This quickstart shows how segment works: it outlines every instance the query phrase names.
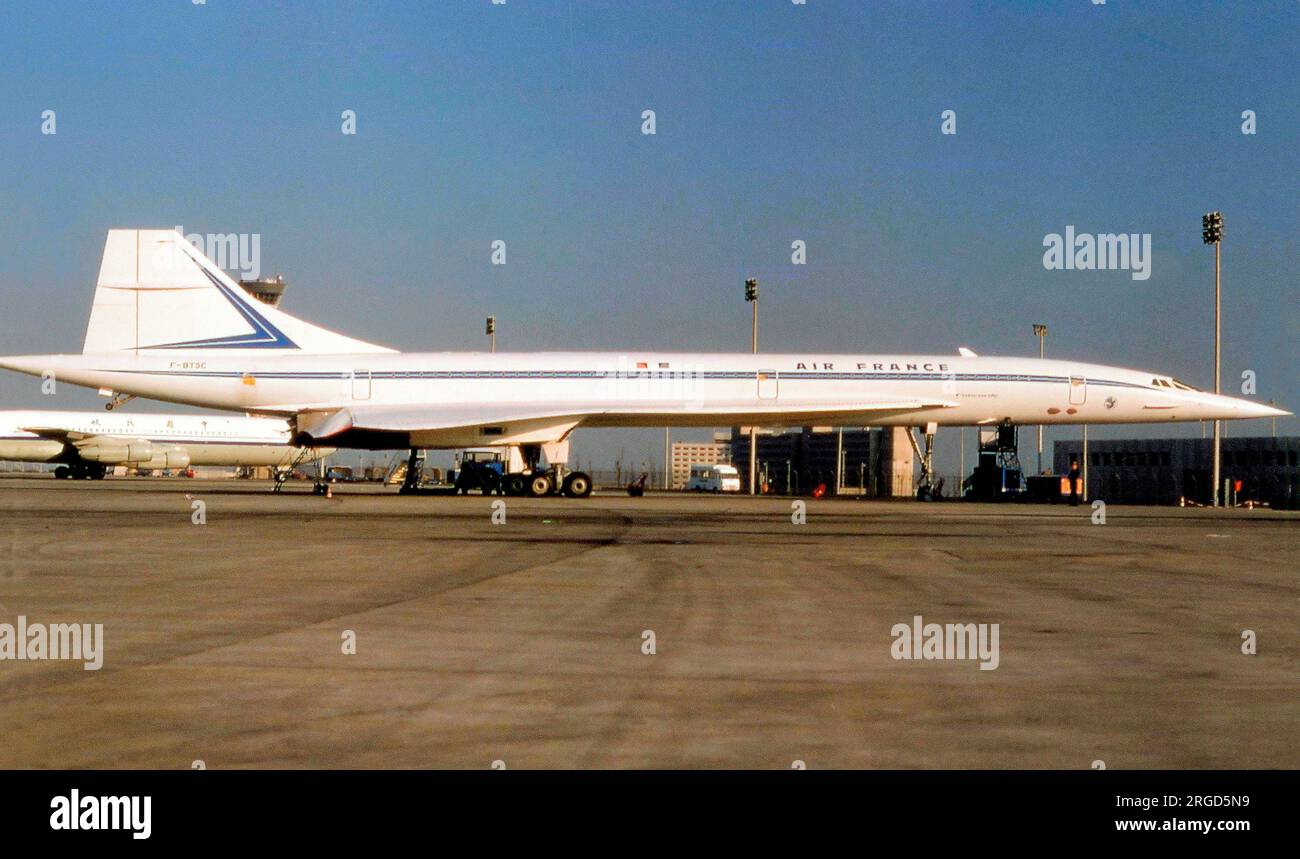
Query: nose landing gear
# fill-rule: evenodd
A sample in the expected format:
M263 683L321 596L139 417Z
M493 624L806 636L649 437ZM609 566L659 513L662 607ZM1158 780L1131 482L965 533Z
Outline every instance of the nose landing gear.
M109 402L105 404L105 410L111 411L128 403L136 398L135 395L124 394L120 393L110 393L111 398Z
M921 471L916 494L918 500L927 501L938 500L942 499L943 479L935 480L933 464L933 452L934 438L937 431L937 423L926 423L924 429L924 451L921 450L911 429L909 428L908 437L919 462Z

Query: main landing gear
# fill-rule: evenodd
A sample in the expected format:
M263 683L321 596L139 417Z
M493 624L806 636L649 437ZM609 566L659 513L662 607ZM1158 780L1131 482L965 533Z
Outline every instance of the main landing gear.
M71 464L73 465L60 465L54 470L55 479L81 479L100 480L104 479L107 470L105 466L98 465Z
M575 471L566 475L561 486L561 493L570 498L583 499L590 496L593 488L591 479L585 472Z
M460 462L452 488L420 489L425 456L424 450L411 449L400 494L442 494L448 491L468 495L472 490L487 495L500 495L537 498L559 495L582 500L592 495L593 483L589 475L580 471L570 471L562 464L541 465L541 445L520 445L517 456L493 454L491 458L483 458L483 451L468 451ZM509 471L511 461L519 471Z
M415 494L419 489L423 476L423 472L426 456L425 451L415 448L411 448L405 473L399 494Z
M503 477L501 488L505 495L543 497L558 494L577 499L585 499L591 495L593 486L590 476L580 471L568 471L564 463L552 464L547 468L540 467L541 445L527 444L520 446L520 454L524 457L525 466L522 472L508 474ZM567 458L567 442L563 442L565 451L561 455Z

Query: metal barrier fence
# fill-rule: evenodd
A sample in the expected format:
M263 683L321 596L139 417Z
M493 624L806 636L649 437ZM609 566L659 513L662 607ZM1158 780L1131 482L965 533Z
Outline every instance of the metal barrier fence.
M866 478L864 487L858 483L859 473L845 474L846 485L840 489L839 497L896 498L915 498L916 478L910 475L888 475L889 484L883 484L881 479ZM786 473L783 466L779 474L769 470L769 495L777 497L811 497L818 486L825 484L827 498L835 495L833 473L820 473L804 476L791 469L787 492ZM647 474L646 487L649 491L663 490L663 469L616 468L584 469L591 477L596 488L603 491L621 490L643 473ZM935 481L942 481L942 498L955 499L962 497L962 476L955 472L938 474ZM747 481L747 474L742 473L742 487ZM684 492L684 488L672 491Z
M0 460L0 474L41 474L46 473L52 470L52 466L44 463L18 462L4 460Z

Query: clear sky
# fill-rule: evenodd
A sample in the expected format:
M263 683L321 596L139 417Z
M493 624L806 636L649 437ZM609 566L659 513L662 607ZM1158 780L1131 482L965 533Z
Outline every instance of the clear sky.
M1049 323L1048 354L1165 371L1198 385L1211 385L1213 253L1200 242L1201 213L1224 211L1224 387L1234 393L1245 370L1256 373L1259 399L1300 407L1296 370L1300 121L1300 2L858 2L768 0L668 2L247 2L228 0L104 3L15 0L0 15L0 353L79 352L106 230L117 226L185 227L188 232L259 233L264 274L283 273L291 285L284 309L351 334L406 350L481 349L483 316L497 315L499 349L748 349L749 323L741 286L746 276L761 278L761 349L777 351L1037 353L1031 322ZM1152 273L1045 270L1043 238L1070 225L1079 232L1151 234ZM585 461L660 460L660 432L578 431L574 451ZM40 395L35 379L0 375L0 408L100 406L95 395L62 388L56 403ZM940 440L941 468L955 464L955 438ZM507 265L491 265L492 241L506 241ZM807 242L807 265L791 264L792 241ZM356 111L356 135L341 134L342 111ZM1230 427L1232 435L1268 433L1261 422ZM941 134L943 111L956 111L956 135ZM642 134L642 111L655 110L656 134ZM41 134L45 110L55 110L56 134ZM1256 134L1241 133L1245 110L1255 111ZM1139 434L1131 428L1108 428L1095 437Z

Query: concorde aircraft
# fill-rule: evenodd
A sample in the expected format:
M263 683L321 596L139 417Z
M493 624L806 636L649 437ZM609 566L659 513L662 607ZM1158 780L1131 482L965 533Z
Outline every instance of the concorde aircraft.
M101 479L109 467L120 465L141 469L182 469L192 466L263 466L284 469L331 454L330 450L293 447L290 428L285 419L189 414L163 414L57 411L0 411L0 460L56 464L56 478Z
M260 304L174 230L114 229L108 234L83 353L0 357L0 367L94 388L117 398L134 396L286 418L298 444L373 449L441 448L516 444L528 449L561 443L579 426L871 425L925 428L924 482L935 428L956 425L1140 423L1260 418L1290 414L1252 401L1203 392L1162 373L1059 360L978 356L966 349L957 355L783 354L670 353L657 351L500 353L403 353L335 333ZM591 491L586 474L556 474L566 494L582 496Z

